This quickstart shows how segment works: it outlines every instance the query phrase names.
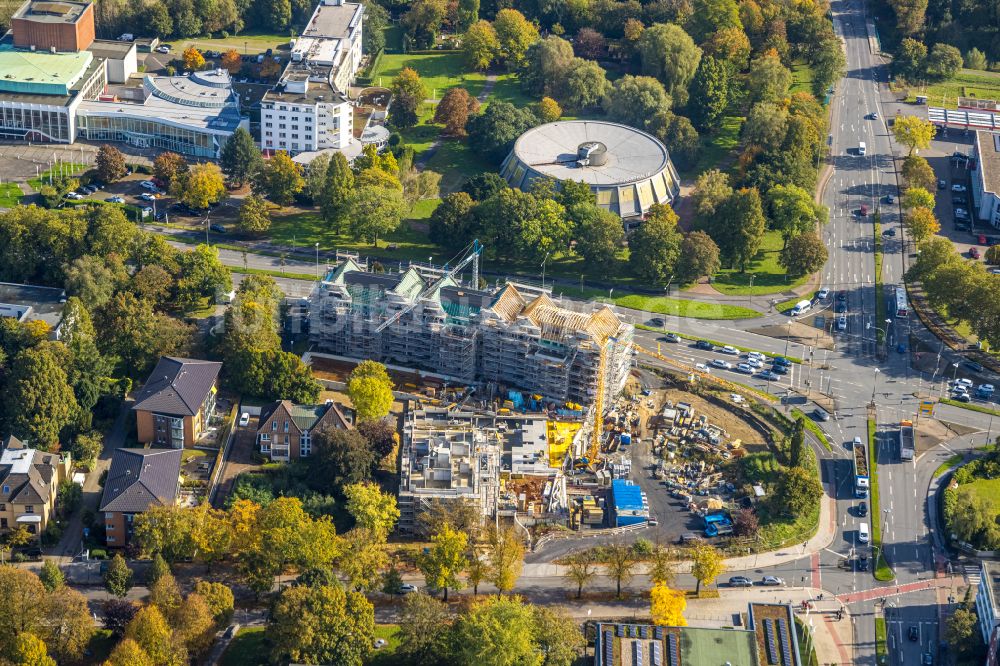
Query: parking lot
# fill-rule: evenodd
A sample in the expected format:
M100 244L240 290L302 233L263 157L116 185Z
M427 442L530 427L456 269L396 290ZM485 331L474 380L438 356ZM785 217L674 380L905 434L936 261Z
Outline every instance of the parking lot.
M988 246L1000 241L1000 232L988 226L974 224L971 196L969 190L971 173L968 169L968 160L957 155L968 156L973 150L973 134L966 135L962 130L951 129L941 131L930 147L920 153L927 159L939 181L934 212L941 225L940 235L952 241L959 252L968 259L977 259L972 254L978 254L980 261ZM958 186L964 191L953 191Z

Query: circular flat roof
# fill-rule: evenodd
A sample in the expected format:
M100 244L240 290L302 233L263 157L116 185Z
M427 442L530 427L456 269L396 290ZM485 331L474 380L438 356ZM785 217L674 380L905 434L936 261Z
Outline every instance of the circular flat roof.
M548 123L531 129L520 136L514 145L513 152L517 159L530 170L558 180L571 180L584 182L593 187L612 186L634 182L649 178L669 167L669 157L666 147L652 135L628 126L605 121L577 120ZM595 143L606 147L606 159L601 166L592 166L581 160L580 150L583 145Z

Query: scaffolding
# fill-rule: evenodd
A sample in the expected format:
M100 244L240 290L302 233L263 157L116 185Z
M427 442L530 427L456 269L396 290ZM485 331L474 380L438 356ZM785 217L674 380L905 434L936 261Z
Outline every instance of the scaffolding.
M555 301L547 294L508 283L486 291L461 283L459 272L471 263L473 276L477 278L480 247L475 246L450 269L421 274L421 266L402 267L394 274L369 272L350 257L334 269L318 284L312 298L311 341L319 351L425 369L460 378L472 384L514 387L544 396L549 400L592 404L599 399L610 402L623 390L632 364L634 327L621 319L608 305L590 303L577 310Z

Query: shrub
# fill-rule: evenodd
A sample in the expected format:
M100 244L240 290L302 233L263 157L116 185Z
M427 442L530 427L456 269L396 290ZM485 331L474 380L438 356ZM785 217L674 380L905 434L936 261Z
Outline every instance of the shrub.
M106 550L102 549L92 549L90 552L90 558L93 559L102 560L107 559L108 555Z

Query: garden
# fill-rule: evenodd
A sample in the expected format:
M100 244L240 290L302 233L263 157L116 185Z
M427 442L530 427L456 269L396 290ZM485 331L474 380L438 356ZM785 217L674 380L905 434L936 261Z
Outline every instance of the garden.
M968 548L983 551L1000 551L1000 448L991 446L984 456L956 469L942 495L942 514L948 533Z

